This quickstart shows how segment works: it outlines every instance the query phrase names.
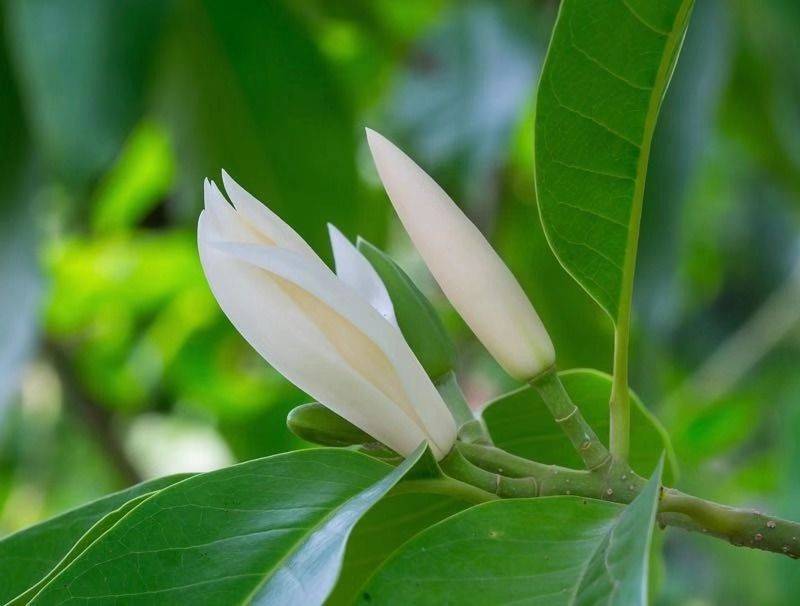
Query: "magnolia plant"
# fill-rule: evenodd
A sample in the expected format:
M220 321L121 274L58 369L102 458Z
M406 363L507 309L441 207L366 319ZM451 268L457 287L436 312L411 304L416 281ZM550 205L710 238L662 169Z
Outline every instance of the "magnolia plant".
M247 462L209 473L160 478L100 500L0 541L0 602L15 604L391 604L644 604L657 586L649 571L659 556L654 528L676 527L778 554L800 557L800 525L756 511L725 506L675 489L679 471L666 432L629 389L627 367L634 266L649 150L658 113L688 23L692 0L601 2L564 0L541 76L535 122L535 183L540 217L554 255L615 323L613 376L584 368L558 372L554 344L523 288L480 231L425 171L386 138L369 128L365 134L380 179L411 241L450 303L518 388L475 410L469 406L458 384L456 351L432 305L390 256L363 239L354 244L329 225L335 273L291 227L223 172L224 192L207 179L198 227L198 253L211 290L228 319L264 360L315 400L292 410L286 423L299 437L322 446Z

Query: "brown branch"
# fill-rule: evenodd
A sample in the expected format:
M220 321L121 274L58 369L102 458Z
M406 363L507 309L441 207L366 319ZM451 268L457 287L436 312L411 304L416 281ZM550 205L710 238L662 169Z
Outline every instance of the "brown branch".
M126 454L113 427L113 418L108 409L94 399L76 378L69 357L58 344L48 341L44 344L44 350L57 373L64 389L64 401L88 428L90 435L107 456L109 461L127 485L140 483L143 479Z

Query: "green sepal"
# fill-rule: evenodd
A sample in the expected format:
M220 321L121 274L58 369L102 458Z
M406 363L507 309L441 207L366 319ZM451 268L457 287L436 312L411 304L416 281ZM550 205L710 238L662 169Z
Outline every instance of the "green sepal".
M454 346L434 308L403 270L385 253L364 239L359 238L357 244L358 249L368 260L376 271L386 287L393 305L398 325L405 339L427 373L433 379L437 379L456 368L456 354Z
M287 417L287 427L297 436L304 440L318 445L339 447L356 445L375 444L377 440L328 408L317 402L311 402L294 408Z

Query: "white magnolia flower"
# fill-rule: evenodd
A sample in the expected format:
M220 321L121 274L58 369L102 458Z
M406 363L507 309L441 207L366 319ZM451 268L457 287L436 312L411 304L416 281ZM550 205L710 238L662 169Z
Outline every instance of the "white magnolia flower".
M381 180L397 213L414 244L446 296L487 349L509 374L521 380L529 380L554 365L555 353L551 340L535 310L514 276L477 228L464 214L440 186L408 156L377 132L367 129L368 142Z
M444 402L404 340L398 328L383 316L394 318L388 294L375 284L375 279L347 246L339 232L332 231L337 265L343 280L335 276L298 234L223 172L223 181L233 206L226 200L213 182L205 181L205 206L198 223L198 244L205 275L220 306L238 331L270 364L309 395L399 453L409 455L422 441L427 441L438 459L448 453L456 437L456 426ZM368 293L366 300L359 292Z

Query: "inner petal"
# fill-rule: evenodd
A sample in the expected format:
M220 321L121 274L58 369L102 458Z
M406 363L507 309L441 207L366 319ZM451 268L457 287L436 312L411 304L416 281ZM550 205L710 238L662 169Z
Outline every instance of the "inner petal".
M381 349L359 329L343 316L316 297L297 285L272 273L272 276L280 286L325 335L344 360L360 375L388 398L397 404L427 436L428 433L417 411L411 403L393 364Z

